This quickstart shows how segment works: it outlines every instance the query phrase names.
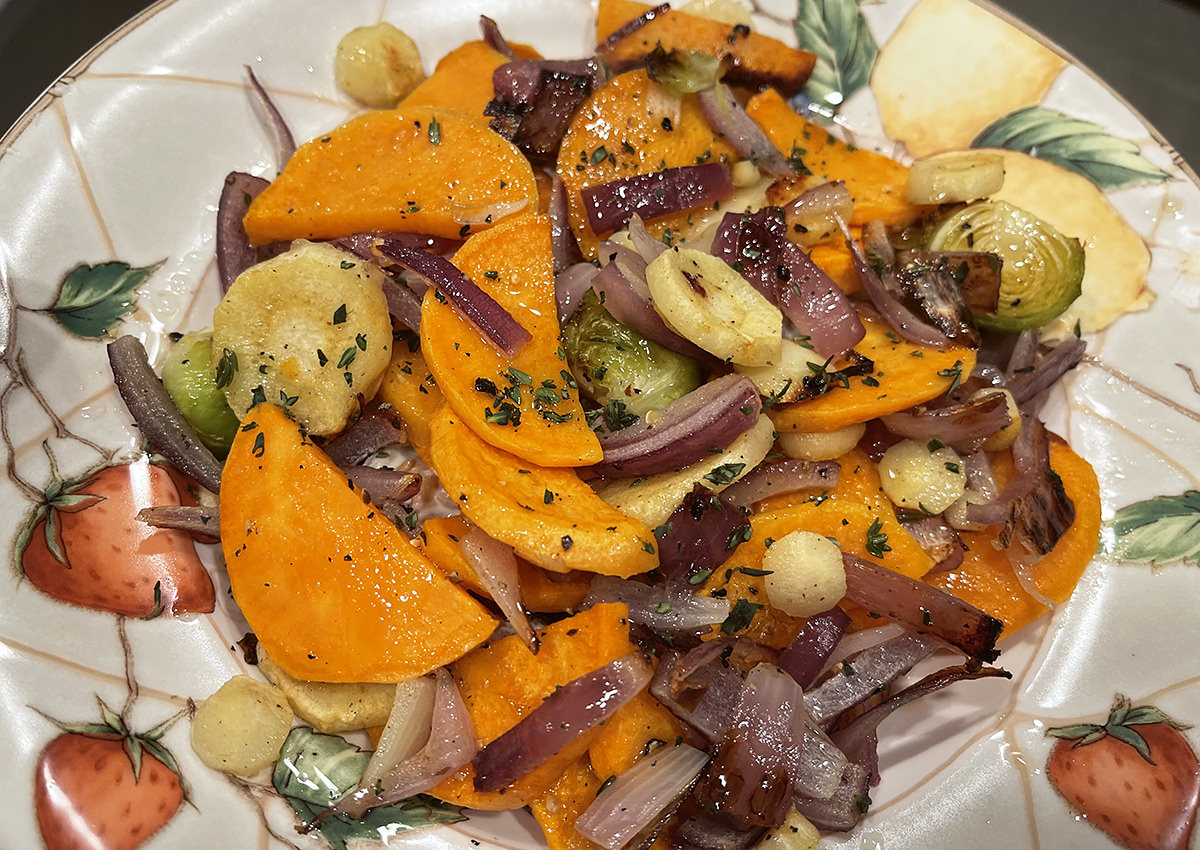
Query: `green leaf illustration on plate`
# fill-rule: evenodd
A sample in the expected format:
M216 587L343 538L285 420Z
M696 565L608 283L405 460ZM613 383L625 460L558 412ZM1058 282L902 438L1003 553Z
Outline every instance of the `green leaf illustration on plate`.
M136 305L136 291L149 276L161 266L161 262L152 266L136 268L118 260L94 266L82 264L73 269L63 280L55 303L47 311L68 331L84 338L99 339L107 336L119 320L130 313Z
M983 130L972 143L972 147L994 147L1023 152L1053 162L1088 178L1103 190L1111 190L1139 182L1165 180L1169 176L1146 159L1133 142L1113 136L1097 125L1039 106L1032 106L1011 113L997 120Z
M859 8L858 0L800 0L795 29L800 46L816 54L817 61L804 92L821 110L831 115L836 113L845 100L868 83L878 52L878 47L870 33Z
M1182 561L1200 565L1200 491L1190 490L1178 496L1163 496L1130 505L1117 512L1110 524L1111 536L1105 548L1112 554L1124 560L1152 564Z
M357 785L371 756L339 736L318 733L307 727L297 727L292 730L282 747L273 775L273 785L306 823L311 823L324 811ZM357 819L340 814L326 817L318 823L321 833L335 850L344 850L349 839L362 838L379 840L380 836L428 825L454 823L465 819L458 807L448 805L429 797L419 795L397 803L372 809Z

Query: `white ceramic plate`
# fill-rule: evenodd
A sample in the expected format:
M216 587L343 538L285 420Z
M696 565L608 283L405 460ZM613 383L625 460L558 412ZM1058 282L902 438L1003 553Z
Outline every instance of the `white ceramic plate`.
M46 491L137 455L138 438L112 386L103 341L119 333L138 334L156 359L169 332L205 327L219 295L212 252L215 203L223 177L234 168L271 176L277 167L242 70L252 65L301 139L335 126L356 110L332 82L331 57L340 35L357 25L391 20L417 38L428 66L452 47L474 37L480 12L499 20L506 35L556 58L584 55L592 44L589 0L532 3L525 0L244 0L178 0L157 5L88 55L0 143L0 341L6 476L0 479L3 545L15 556L0 593L0 791L9 846L38 847L67 803L102 813L114 826L104 846L149 848L321 846L295 832L290 810L264 781L233 781L203 767L189 747L186 717L155 736L190 787L189 803L179 804L171 779L144 755L144 769L158 784L136 800L123 797L129 760L90 729L86 745L71 725L101 723L101 702L136 732L148 733L247 668L235 645L245 629L229 603L216 549L200 547L217 587L214 614L144 620L111 613L95 587L123 593L112 572L125 563L136 533L93 507L95 486L59 494L56 511L40 510ZM1190 830L1197 798L1175 803L1153 787L1141 798L1147 765L1126 743L1127 768L1098 766L1096 800L1072 808L1045 775L1055 727L1104 722L1116 694L1186 722L1200 721L1200 669L1197 664L1200 534L1200 389L1193 375L1200 289L1200 193L1185 169L1152 131L1090 74L966 0L884 0L859 7L851 0L803 0L808 43L822 42L845 82L838 123L857 142L904 158L910 150L968 144L991 122L990 143L1013 147L1040 133L1036 154L1088 172L1070 215L1086 222L1079 235L1098 256L1117 243L1116 264L1135 285L1137 310L1096 332L1083 312L1090 358L1067 379L1047 408L1052 426L1095 466L1107 523L1102 547L1070 601L1005 642L1002 660L1015 679L962 686L911 706L884 725L883 780L860 834L826 839L831 846L906 848L1104 848L1114 842L1096 823L1139 815L1144 835L1156 805L1178 814L1176 828ZM394 839L420 845L539 847L540 833L528 814L488 815ZM81 604L67 604L36 588L20 571L45 553L47 515L67 547L96 554L101 576L71 575ZM794 42L791 2L759 0L757 19L764 30ZM65 787L37 790L40 758L75 765L86 794ZM1108 214L1124 220L1126 244L1090 226ZM1141 729L1157 754L1166 726L1143 713ZM1118 275L1089 281L1090 298L1102 303ZM1195 732L1184 731L1179 755L1194 768ZM1002 57L998 68L967 67L980 58ZM892 39L901 25L916 48Z

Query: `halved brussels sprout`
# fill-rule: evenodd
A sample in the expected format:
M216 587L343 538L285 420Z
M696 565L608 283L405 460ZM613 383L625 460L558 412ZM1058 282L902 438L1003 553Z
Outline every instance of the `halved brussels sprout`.
M589 289L577 311L563 328L562 337L569 367L583 393L601 406L613 401L622 402L628 412L641 416L666 405L698 387L703 378L700 366L696 361L667 349L643 337L611 316L594 293Z
M211 363L212 334L206 331L185 334L168 352L162 367L162 380L165 389L186 420L196 431L202 442L215 454L222 457L227 453L240 422L229 406L222 390L218 387Z
M1026 211L1003 201L983 199L958 209L940 221L929 233L927 248L938 251L981 251L997 254L1002 260L999 304L995 312L976 314L976 323L983 328L1011 332L1040 327L1060 315L1080 294L1084 271L1084 251L1078 239L1066 237L1046 222Z

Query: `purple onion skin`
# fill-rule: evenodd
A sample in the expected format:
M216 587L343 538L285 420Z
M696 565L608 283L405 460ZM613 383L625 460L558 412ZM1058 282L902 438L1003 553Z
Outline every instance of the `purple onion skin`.
M116 386L125 404L148 443L181 471L190 476L200 485L215 493L219 491L222 466L183 416L150 366L145 348L136 337L125 335L108 344L107 351Z
M510 140L531 159L546 161L556 158L559 146L576 112L591 93L593 81L598 76L598 66L593 61L558 62L518 58L498 67L493 74L494 98L486 106L484 114L492 117L490 128Z
M787 673L765 663L754 668L748 675L729 725L718 742L705 775L697 787L698 798L707 809L731 816L744 826L774 827L782 823L790 808L799 760L799 744L793 733L795 713L803 710L803 695L799 686Z
M657 537L660 560L659 569L671 583L687 583L690 579L714 570L727 560L741 543L749 529L749 522L742 511L722 500L703 487L698 486L686 500L673 512Z
M713 129L731 143L741 156L755 161L761 171L775 178L783 178L795 175L796 171L778 149L773 145L760 126L751 118L726 85L719 82L715 87L697 92L697 98L705 115Z
M710 252L739 271L766 298L781 309L795 327L806 336L816 352L826 358L843 354L863 339L866 330L857 311L845 294L827 274L814 264L809 256L787 237L783 210L778 207L766 207L753 214L727 213L720 223Z
M646 174L633 175L584 189L581 193L589 223L594 233L601 235L627 226L634 213L647 220L713 203L729 197L734 190L730 169L722 163L707 163L699 165L681 166Z
M790 645L783 650L779 657L779 666L793 677L802 688L808 688L824 667L838 643L847 631L851 621L849 615L838 606L808 618L805 624Z
M970 453L978 443L1011 424L1007 401L1002 393L996 392L979 398L943 407L923 410L915 408L882 417L883 424L889 431L900 436L921 441L936 439L960 452Z
M510 785L522 776L544 763L593 726L605 720L647 686L653 673L651 667L637 655L629 655L614 661L559 688L513 727L479 751L472 762L475 770L474 789L483 792L497 791Z
M918 634L928 634L954 646L968 656L984 662L994 661L1000 655L995 645L1003 628L1003 622L946 592L851 555L843 553L847 582L847 598L870 611L905 625Z
M218 204L216 238L216 258L222 293L226 292L239 275L260 260L259 252L250 242L243 225L243 220L252 200L258 196L269 184L268 180L235 170L226 177Z
M444 294L457 310L467 318L496 346L511 355L531 339L530 333L503 307L445 258L403 245L395 240L385 240L377 246L380 253L427 280Z
M485 15L480 15L480 26L481 34L488 46L500 53L510 60L516 59L515 54L511 46L502 34L496 21Z
M601 437L605 460L590 469L600 477L634 477L659 473L681 468L707 457L715 450L724 449L757 423L760 405L757 390L749 379L739 374L731 374L712 381L675 400L661 410L661 417L654 426L635 426Z

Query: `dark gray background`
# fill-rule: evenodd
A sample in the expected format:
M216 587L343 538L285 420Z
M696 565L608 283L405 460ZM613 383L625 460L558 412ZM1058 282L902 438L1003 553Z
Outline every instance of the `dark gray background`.
M1194 167L1200 167L1200 0L995 0L996 4L1041 31L1097 73L1141 112ZM137 0L0 0L0 128L8 128L51 82L91 46L150 3Z

